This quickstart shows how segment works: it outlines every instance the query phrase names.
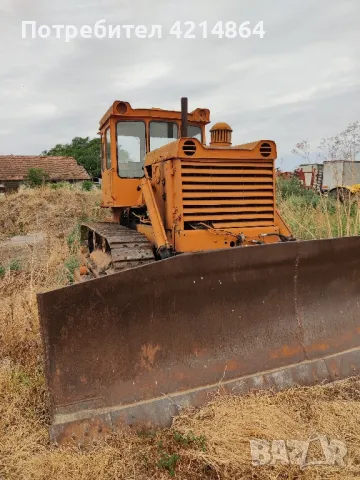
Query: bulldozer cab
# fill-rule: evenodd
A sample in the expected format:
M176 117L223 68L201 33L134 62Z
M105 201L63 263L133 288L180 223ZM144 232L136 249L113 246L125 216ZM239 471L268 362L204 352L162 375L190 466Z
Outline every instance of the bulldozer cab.
M103 207L123 207L137 204L139 196L137 189L143 175L144 159L146 154L180 138L181 134L181 111L162 110L158 108L144 109L133 109L128 102L115 101L100 121L100 132L101 136ZM188 126L187 131L188 137L195 138L205 145L205 127L210 121L210 110L198 108L187 115Z

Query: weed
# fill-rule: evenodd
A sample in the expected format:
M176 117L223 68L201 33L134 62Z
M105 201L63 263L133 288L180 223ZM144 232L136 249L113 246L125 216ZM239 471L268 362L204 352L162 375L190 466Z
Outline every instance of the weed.
M73 283L74 281L74 274L75 270L79 268L80 264L79 260L76 255L71 255L64 263L64 265L68 273L68 275L67 275L69 283Z
M59 182L52 183L50 184L50 188L54 190L62 189L67 188L65 189L70 189L72 186L69 182L63 181Z
M186 434L186 435L181 433L175 430L173 434L175 442L179 443L184 446L194 446L201 449L201 450L205 452L206 450L206 440L205 436L201 435L199 436L195 436L192 431Z
M177 464L181 457L177 454L168 454L163 452L161 455L160 459L157 463L158 468L167 470L170 476L173 477L175 476L175 469Z
M12 259L9 264L9 270L15 272L17 272L21 270L22 269L21 262L17 259Z
M86 223L92 220L92 219L89 215L85 214L83 214L79 216L79 222L82 223ZM100 203L99 206L100 208Z
M31 378L28 373L20 369L18 370L14 370L12 373L12 380L14 384L15 385L24 386L28 387L31 383Z
M80 243L80 226L78 223L71 231L67 237L67 243L70 250L71 251L77 251L79 247Z
M5 269L3 266L0 266L0 279L2 279L5 275L6 270Z

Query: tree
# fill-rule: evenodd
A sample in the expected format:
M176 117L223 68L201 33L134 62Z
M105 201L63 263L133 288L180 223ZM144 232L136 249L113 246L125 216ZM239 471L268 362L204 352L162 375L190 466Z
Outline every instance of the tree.
M296 155L308 163L311 163L312 157L316 153L317 161L332 160L348 160L355 161L360 153L360 122L358 121L349 124L345 130L334 136L323 138L318 147L318 151L313 150L308 140L304 140L296 144L295 148L291 152Z
M26 182L30 187L34 188L40 186L44 184L49 180L49 176L47 172L40 168L30 168L28 171L27 177L25 178Z
M306 139L298 143L297 143L295 147L291 152L292 153L296 155L301 157L302 159L308 163L310 163L311 149L309 141Z
M360 152L360 122L357 121L349 124L347 128L336 136L322 139L319 148L323 152L322 156L324 160L348 160L355 161L357 156Z
M57 144L52 149L43 151L41 155L52 156L72 156L78 163L84 167L91 177L101 177L101 143L100 138L91 139L88 137L83 138L81 137L75 137L70 144Z

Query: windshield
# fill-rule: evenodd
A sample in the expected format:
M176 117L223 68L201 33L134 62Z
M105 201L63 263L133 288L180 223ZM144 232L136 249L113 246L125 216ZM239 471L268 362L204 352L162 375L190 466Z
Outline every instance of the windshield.
M117 122L117 146L118 168L119 177L132 178L139 178L143 176L143 172L142 168L144 163L144 159L146 152L145 129L145 124L141 121L131 121L127 122Z
M176 123L170 122L162 122L152 121L150 124L150 149L151 151L161 147L177 139L178 137L178 127Z
M188 128L188 136L192 138L195 138L201 142L202 141L201 134L201 127L189 125Z

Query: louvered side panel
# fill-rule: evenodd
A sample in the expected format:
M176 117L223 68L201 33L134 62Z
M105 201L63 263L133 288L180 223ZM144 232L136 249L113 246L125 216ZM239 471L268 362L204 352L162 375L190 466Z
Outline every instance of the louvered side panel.
M209 163L205 161L193 162L181 162L181 172L183 199L183 216L184 222L196 223L200 222L216 228L246 227L257 226L269 226L274 225L274 168L273 161L263 161L257 162L249 161Z

